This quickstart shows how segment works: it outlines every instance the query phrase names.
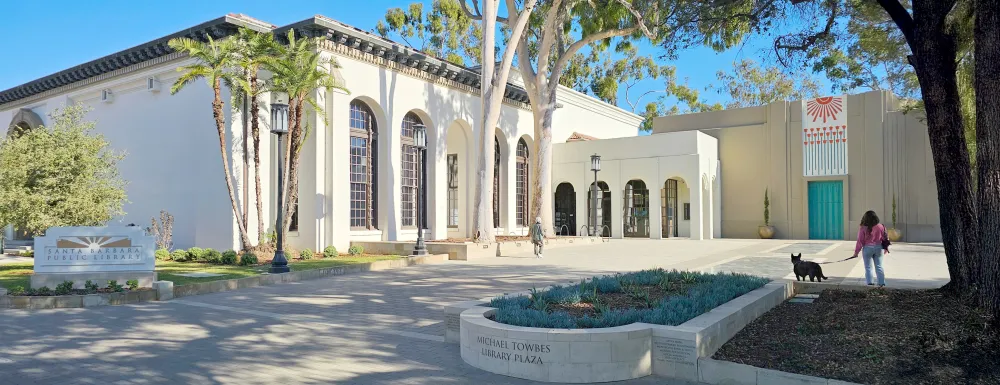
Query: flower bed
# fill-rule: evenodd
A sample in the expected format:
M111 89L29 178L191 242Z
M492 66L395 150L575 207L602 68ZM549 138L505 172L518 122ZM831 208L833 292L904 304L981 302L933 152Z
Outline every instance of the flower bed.
M489 306L498 309L491 319L499 323L517 326L545 328L605 328L626 325L639 322L662 325L679 325L731 300L766 285L770 279L741 274L708 274L651 269L637 272L596 277L571 286L556 286L544 291L532 290L530 295L499 297L492 300Z

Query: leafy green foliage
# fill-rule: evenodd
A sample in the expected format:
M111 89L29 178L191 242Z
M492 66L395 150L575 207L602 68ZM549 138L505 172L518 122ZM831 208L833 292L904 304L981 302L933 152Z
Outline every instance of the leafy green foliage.
M132 291L136 290L139 288L139 284L138 280L134 279L126 281L126 284L129 290Z
M79 104L56 110L50 116L51 126L32 129L15 136L6 137L0 144L0 196L0 224L10 224L37 236L50 227L61 226L99 226L116 217L124 214L123 204L127 202L124 188L127 183L120 177L117 167L125 155L111 150L103 135L95 133L96 122L84 120L88 110Z
M232 250L227 250L221 254L220 263L224 265L236 265L238 262L238 255L236 251Z
M197 247L193 247L187 250L187 261L204 261L205 250L201 248Z
M411 47L458 65L469 66L480 64L482 31L480 25L465 14L459 2L464 0L433 0L430 13L425 14L423 2L412 2L406 9L394 8L387 10L383 21L379 21L376 26L377 33L384 38L402 41Z
M170 251L166 249L157 249L154 253L156 260L163 261L169 260L171 255Z
M327 258L333 258L338 256L339 255L337 249L333 246L327 246L323 251L323 256Z
M56 286L55 293L57 295L67 295L71 293L73 289L73 281L64 281Z
M300 252L300 258L303 260L309 260L313 258L315 253L314 253L312 249L308 248L306 248Z
M894 193L892 203L892 214L891 212L892 227L894 228L896 227L897 215L896 211L897 207L896 199L896 195Z
M91 292L91 293L95 292L99 289L98 285L94 283L90 280L86 280L84 287L87 292Z
M34 258L34 250L24 250L19 253L19 256L24 257L30 258Z
M22 286L18 285L18 286L11 287L8 292L9 295L24 295L28 291Z
M252 266L258 264L258 258L256 254L252 252L244 252L240 257L239 266Z
M764 205L764 218L765 226L769 226L769 222L770 216L769 211L770 201L769 203L768 189L765 190Z
M43 286L39 288L34 290L31 294L41 296L47 296L52 295L52 291L49 287L45 286Z
M188 261L189 257L189 256L188 252L182 249L178 249L171 252L171 258L173 261L182 262Z
M353 245L349 248L348 253L349 255L356 256L360 255L364 253L364 247L359 245Z
M115 280L109 280L108 283L108 290L114 292L123 292L125 288L121 285Z
M204 250L203 255L203 261L211 263L216 263L216 264L221 262L221 254L219 251L209 248Z
M761 68L754 60L745 59L736 63L732 71L719 71L716 76L721 85L713 87L719 94L727 95L732 100L725 105L727 109L767 105L773 102L791 100L797 100L819 96L819 86L809 75L802 71L795 71L790 74L777 67Z
M544 291L533 289L528 296L497 297L490 301L490 307L497 308L496 322L519 326L553 328L598 328L618 326L639 322L667 325L678 325L742 295L765 285L770 279L740 274L709 274L652 269L637 272L596 277L576 285L566 286L556 286ZM613 309L596 299L598 290L603 293L624 293L644 303L643 308ZM672 281L679 281L694 285L685 293L669 296L657 301L651 300L649 290L639 286L650 285L663 285ZM589 301L598 313L595 317L587 316L574 318L563 312L546 312L550 304L571 304ZM600 290L601 286L609 291Z

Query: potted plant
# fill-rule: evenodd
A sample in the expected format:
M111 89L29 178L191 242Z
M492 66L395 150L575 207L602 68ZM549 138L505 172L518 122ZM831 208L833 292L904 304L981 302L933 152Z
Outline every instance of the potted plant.
M761 239L770 239L774 237L775 233L775 228L769 224L769 202L768 191L769 190L765 189L764 206L764 225L758 227L758 234Z
M897 242L901 240L903 236L903 232L897 228L896 224L897 218L896 208L897 206L895 193L892 202L892 210L891 214L892 226L887 231L887 236L891 242Z

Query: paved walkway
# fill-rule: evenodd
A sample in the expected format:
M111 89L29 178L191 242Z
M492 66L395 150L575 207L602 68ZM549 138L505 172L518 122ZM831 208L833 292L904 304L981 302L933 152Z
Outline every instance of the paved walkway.
M658 267L701 270L754 272L782 279L791 272L789 250L800 249L807 260L835 260L849 257L854 245L844 242L811 242L736 240L697 241L683 240L615 240L609 243L553 248L540 260L524 255L431 265L422 265L400 270L368 273L136 305L84 309L26 310L0 310L0 384L345 384L529 384L533 382L494 375L463 364L456 345L443 344L442 304L566 282L600 273ZM890 285L940 286L947 275L940 245L894 245L892 256L886 259L886 270L890 277L908 276L889 281ZM834 281L857 280L860 263L854 260L824 266L825 271ZM626 384L686 384L649 376Z

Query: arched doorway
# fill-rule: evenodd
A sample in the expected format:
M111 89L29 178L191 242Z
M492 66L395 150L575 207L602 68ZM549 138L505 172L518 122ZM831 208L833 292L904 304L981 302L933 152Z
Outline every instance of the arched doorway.
M624 237L649 238L649 192L645 184L642 180L631 180L626 184L623 196L624 217L623 224L623 233Z
M661 236L664 238L679 237L679 199L678 180L672 178L665 181L663 191L661 194L662 220L662 232Z
M593 213L593 207L594 187L593 182L588 190L587 201L588 222L585 224L589 226L593 223L590 219L596 215L596 223L597 221L600 236L607 237L611 237L611 192L609 187L604 181L597 181L597 194L599 198L597 213Z
M555 192L554 205L554 218L555 234L559 236L576 236L576 200L575 191L571 183L563 182L558 185Z

